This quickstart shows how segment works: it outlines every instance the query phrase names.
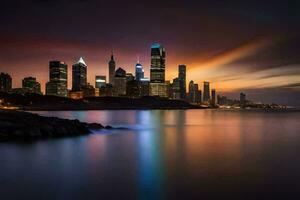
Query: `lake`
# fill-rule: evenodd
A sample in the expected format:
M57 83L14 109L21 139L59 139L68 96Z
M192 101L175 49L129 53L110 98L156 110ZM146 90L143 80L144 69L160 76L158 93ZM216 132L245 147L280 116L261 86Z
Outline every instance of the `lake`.
M27 143L0 143L0 199L201 199L300 199L300 112L229 111L217 110L142 110L140 111L66 111L36 112L45 116L54 116L71 119L78 119L85 122L96 122L117 127L125 127L129 130L107 130L95 131L91 135L67 138L43 140Z

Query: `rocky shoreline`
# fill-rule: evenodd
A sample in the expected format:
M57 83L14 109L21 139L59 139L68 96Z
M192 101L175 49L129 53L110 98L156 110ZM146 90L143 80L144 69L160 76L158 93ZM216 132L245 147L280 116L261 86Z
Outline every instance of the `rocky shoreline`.
M31 139L48 138L85 135L91 133L91 130L110 129L114 128L110 126L104 126L100 124L96 123L85 123L78 120L73 120L63 119L55 117L46 117L35 114L25 112L0 110L0 141L11 140Z

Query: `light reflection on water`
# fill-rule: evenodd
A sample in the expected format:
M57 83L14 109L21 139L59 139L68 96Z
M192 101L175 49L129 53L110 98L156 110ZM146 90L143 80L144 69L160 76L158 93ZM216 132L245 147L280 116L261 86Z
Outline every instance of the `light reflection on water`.
M261 112L239 112L204 110L192 110L164 111L154 110L152 111L83 111L37 112L43 115L60 117L88 122L96 122L117 127L127 127L129 130L102 130L88 136L40 141L27 144L0 144L0 182L2 186L1 192L11 199L15 198L74 199L80 198L91 199L108 198L129 199L144 199L179 198L184 199L197 198L226 198L257 199L262 196L268 199L276 197L287 198L298 194L300 172L299 174L300 161L299 157L300 147L300 113L294 112L271 113ZM21 191L16 194L15 190Z

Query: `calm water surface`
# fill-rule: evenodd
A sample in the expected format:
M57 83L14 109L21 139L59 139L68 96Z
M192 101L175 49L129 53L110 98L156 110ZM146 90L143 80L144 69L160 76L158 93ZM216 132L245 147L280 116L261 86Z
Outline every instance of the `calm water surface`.
M82 120L86 122L97 122L107 125L131 128L128 130L97 131L87 136L47 140L29 143L0 143L0 199L201 199L296 199L300 199L300 112L253 112L202 110L172 111L156 111L90 111L38 112L43 115Z

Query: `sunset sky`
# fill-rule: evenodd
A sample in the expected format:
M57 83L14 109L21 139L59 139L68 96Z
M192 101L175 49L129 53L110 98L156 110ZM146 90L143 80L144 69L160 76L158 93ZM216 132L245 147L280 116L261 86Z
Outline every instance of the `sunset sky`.
M171 80L177 76L177 68L179 64L186 64L188 69L187 74L187 81L194 80L202 85L202 81L210 81L219 93L235 97L242 91L255 101L284 103L292 105L300 105L300 3L296 1L232 1L228 2L211 0L206 2L193 0L152 1L112 0L108 1L84 0L29 0L25 1L3 0L0 9L0 72L7 72L13 76L13 87L20 87L22 78L26 76L35 76L42 85L43 91L45 82L48 81L48 66L49 60L58 60L65 61L69 67L69 87L71 87L71 66L82 55L88 66L88 81L94 85L94 75L108 74L108 68L107 63L110 57L111 48L114 50L117 66L133 73L135 64L138 56L145 69L146 76L149 76L150 57L150 47L152 43L157 42L162 43L166 49L166 79Z

